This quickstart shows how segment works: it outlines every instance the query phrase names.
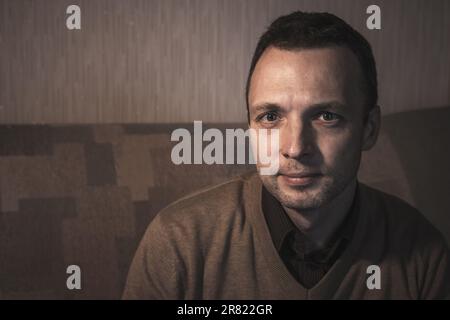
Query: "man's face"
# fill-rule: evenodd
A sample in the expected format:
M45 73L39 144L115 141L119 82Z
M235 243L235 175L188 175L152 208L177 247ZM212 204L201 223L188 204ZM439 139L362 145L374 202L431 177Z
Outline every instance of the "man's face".
M363 79L360 65L355 55L348 48L336 47L290 51L270 47L263 53L253 72L249 94L250 127L256 129L264 128L271 129L279 129L279 172L275 175L260 175L265 187L286 207L300 210L315 209L329 203L337 196L355 179L359 165L362 150L366 143L364 118L367 110L364 103L365 97L361 88Z

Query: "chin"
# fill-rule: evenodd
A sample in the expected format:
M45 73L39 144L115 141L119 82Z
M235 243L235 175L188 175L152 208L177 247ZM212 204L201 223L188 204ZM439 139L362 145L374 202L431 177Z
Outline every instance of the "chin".
M316 209L326 204L327 202L326 198L321 190L286 190L280 189L280 193L278 199L282 205L289 208L301 210Z
M264 184L267 190L273 194L283 206L294 209L301 210L310 210L319 208L332 201L334 197L333 192L334 189L332 181L328 181L324 176L319 180L312 184L304 186L295 186L284 183L281 179L274 179L269 181L265 181Z

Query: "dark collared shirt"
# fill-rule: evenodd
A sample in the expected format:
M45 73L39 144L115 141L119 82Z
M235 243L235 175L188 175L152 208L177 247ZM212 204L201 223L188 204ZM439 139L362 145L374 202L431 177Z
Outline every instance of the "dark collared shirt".
M334 234L328 244L328 245L320 249L311 249L312 244L305 234L299 230L291 220L282 207L278 200L263 187L262 202L262 206L265 218L274 244L288 270L297 281L307 289L314 287L324 276L344 251L352 237L357 217L357 214L354 202L344 221Z

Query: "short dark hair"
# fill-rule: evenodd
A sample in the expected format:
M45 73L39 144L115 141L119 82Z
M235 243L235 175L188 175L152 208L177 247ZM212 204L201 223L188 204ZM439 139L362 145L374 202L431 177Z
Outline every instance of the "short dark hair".
M369 109L377 104L378 96L376 64L370 44L363 36L344 21L333 14L327 13L309 13L298 11L288 15L282 16L273 21L267 30L260 38L256 47L251 63L246 85L246 100L248 120L250 122L248 95L252 76L256 65L265 50L269 47L273 47L285 50L292 50L312 48L320 48L336 46L345 47L349 48L356 56L361 65L365 83L363 84L366 97L366 103Z

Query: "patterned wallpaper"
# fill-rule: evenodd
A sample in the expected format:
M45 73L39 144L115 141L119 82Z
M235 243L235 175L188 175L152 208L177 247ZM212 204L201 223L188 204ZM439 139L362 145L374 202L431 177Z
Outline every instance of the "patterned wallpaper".
M170 141L170 134L178 125L137 125L88 125L74 126L26 125L0 126L0 297L10 299L20 298L41 299L47 298L68 299L116 299L120 297L130 262L140 239L148 224L160 209L180 197L197 189L253 169L247 165L174 165L170 159L171 150L175 143ZM450 115L450 108L439 108L384 116L382 132L376 147L363 155L359 177L361 181L401 197L419 208L444 234L450 242L450 205L447 200L450 183L450 172L446 169L450 161L449 142L450 134L447 120ZM66 287L66 267L72 264L80 265L82 274L82 289L69 291ZM220 129L242 127L243 124L209 125ZM190 131L192 126L185 125Z
M251 170L249 166L238 165L234 166L200 165L176 166L170 160L171 147L176 143L170 142L171 126L119 125L79 126L0 126L0 284L2 298L119 298L123 287L128 267L137 245L148 224L159 210L174 200L198 188L221 181L227 177ZM82 272L82 290L78 292L66 290L66 267L71 264L79 265Z

